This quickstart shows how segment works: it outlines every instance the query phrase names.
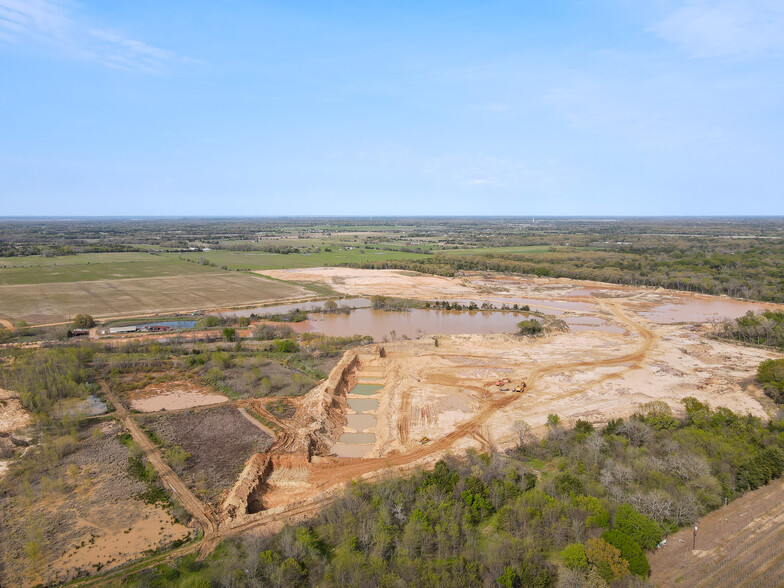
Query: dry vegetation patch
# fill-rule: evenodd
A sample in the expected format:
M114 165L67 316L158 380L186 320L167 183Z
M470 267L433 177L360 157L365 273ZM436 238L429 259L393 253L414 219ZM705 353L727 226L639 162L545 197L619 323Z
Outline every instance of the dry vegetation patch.
M165 510L136 499L146 486L128 474L128 450L117 438L119 427L115 422L94 425L82 431L73 451L52 467L36 470L36 447L21 459L28 462L25 474L7 479L0 499L0 583L10 586L60 582L81 574L92 573L101 568L114 566L140 557L145 551L158 548L185 537L190 533L184 526L177 524Z
M131 408L143 412L151 412L186 409L201 406L223 403L229 401L226 397L215 392L212 388L190 381L171 381L161 383L151 384L140 390L136 390L129 393L130 403Z
M172 465L196 494L215 502L223 491L231 487L242 470L246 461L253 453L267 451L273 440L244 418L235 407L224 406L219 408L150 417L143 420L143 426L162 442L164 451ZM182 451L188 456L184 460Z

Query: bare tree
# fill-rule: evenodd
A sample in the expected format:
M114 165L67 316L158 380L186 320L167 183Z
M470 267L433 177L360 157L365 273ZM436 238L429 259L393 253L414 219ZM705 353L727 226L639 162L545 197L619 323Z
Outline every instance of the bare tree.
M519 445L524 445L528 443L533 439L533 435L531 431L531 425L524 420L518 420L513 423L513 428L515 432L518 436L519 441Z

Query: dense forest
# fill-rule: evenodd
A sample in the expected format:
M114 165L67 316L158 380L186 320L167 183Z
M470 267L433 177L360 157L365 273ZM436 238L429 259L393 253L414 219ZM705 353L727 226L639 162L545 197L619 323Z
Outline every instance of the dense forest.
M313 520L287 527L276 535L225 542L203 562L191 556L138 573L129 583L136 586L509 586L632 586L642 584L650 571L646 555L669 533L745 492L767 483L784 472L784 422L763 423L752 416L741 416L721 407L713 411L693 398L684 399L685 415L678 419L664 403L652 402L629 420L616 419L599 429L582 420L567 428L555 414L548 418L548 433L540 440L534 439L526 422L515 423L521 443L509 452L469 453L464 457L446 456L431 470L371 483L355 483Z

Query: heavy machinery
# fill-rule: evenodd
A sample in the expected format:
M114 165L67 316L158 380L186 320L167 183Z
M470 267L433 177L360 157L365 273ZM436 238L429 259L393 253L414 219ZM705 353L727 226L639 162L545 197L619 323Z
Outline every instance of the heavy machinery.
M523 393L526 388L526 384L523 380L519 386L514 388L512 392L519 393Z
M496 386L500 387L504 385L504 384L511 383L511 380L508 378L502 378L495 383Z

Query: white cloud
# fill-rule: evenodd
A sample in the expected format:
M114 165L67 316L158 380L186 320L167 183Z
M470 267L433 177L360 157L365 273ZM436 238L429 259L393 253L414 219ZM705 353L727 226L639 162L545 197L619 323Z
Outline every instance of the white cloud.
M741 56L784 55L784 0L687 0L649 29L668 41L686 48L693 57Z
M125 36L118 32L94 28L72 16L70 9L76 6L63 0L0 0L0 40L16 44L30 43L59 51L78 59L94 61L107 66L152 72L159 71L176 62L183 60L171 52Z

